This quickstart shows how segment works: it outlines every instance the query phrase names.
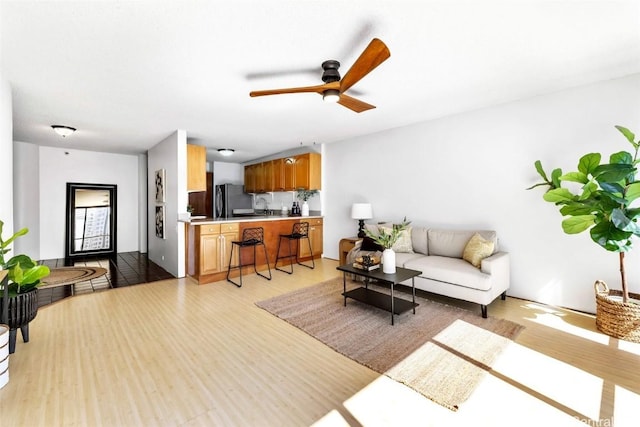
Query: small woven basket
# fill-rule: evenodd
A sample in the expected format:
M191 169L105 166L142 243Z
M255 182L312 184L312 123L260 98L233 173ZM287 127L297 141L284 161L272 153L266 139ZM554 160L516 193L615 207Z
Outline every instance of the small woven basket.
M630 302L622 303L622 292L617 290L610 290L604 281L597 280L594 285L596 300L596 326L602 332L613 337L633 342L640 343L640 304ZM640 301L640 294L629 293L629 297ZM621 298L610 298L613 296Z

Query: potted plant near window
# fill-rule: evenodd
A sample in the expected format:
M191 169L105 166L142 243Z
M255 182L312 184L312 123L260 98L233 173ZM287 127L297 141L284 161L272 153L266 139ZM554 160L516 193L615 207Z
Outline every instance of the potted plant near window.
M564 217L562 227L566 234L575 234L588 230L593 241L605 250L618 253L622 290L610 290L604 281L597 280L594 285L596 296L596 324L599 330L611 336L635 342L640 342L640 295L629 292L626 280L624 260L625 253L632 249L635 237L640 236L640 208L633 202L640 198L640 182L636 178L640 141L636 141L634 133L621 126L615 127L627 140L633 148L632 152L622 151L610 155L608 163L601 164L601 153L588 153L580 158L576 171L564 173L558 168L553 170L549 176L544 170L539 160L535 162L535 168L544 181L529 188L544 186L548 187L543 197L545 201L553 203L557 206ZM562 183L571 183L564 187Z
M391 228L389 228L382 226L378 226L377 234L368 229L365 229L365 234L385 249L382 254L382 261L383 273L388 274L392 274L396 272L395 253L392 248L395 243L397 242L403 231L407 229L411 222L404 218L401 224L393 224Z
M312 197L319 193L319 191L314 189L315 190L306 190L301 188L297 190L297 198L303 200L303 203L301 209L301 216L309 216L309 206L307 201Z
M44 265L39 265L27 255L21 254L6 260L5 255L11 250L7 247L18 237L24 235L28 232L28 228L23 228L6 240L2 238L3 221L0 220L0 269L8 271L8 280L7 289L2 289L0 304L1 321L7 323L10 329L9 344L10 353L15 352L16 330L20 328L24 342L29 342L29 322L36 317L38 305L37 296L37 287L42 279L50 274L50 269Z

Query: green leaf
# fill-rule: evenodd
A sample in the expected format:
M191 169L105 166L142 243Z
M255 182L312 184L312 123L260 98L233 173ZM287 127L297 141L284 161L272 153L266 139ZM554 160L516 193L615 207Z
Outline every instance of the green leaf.
M49 267L42 265L37 265L37 266L30 268L27 270L23 271L23 276L22 280L21 285L30 285L34 284L37 285L41 279L49 275L50 271ZM26 291L26 289L22 291Z
M615 153L610 156L610 163L613 164L624 164L633 165L633 158L631 154L627 152L623 151L620 152L616 153Z
M624 164L605 164L597 167L592 171L592 174L599 183L606 182L612 183L619 182L626 178L630 174L635 172L636 170L633 166Z
M590 232L592 240L608 251L617 252L625 252L630 250L632 246L632 242L630 240L632 233L623 231L617 228L610 221L603 221L591 228Z
M601 153L590 153L585 155L579 160L578 169L581 172L586 175L590 174L600 163L601 157Z
M604 182L600 183L601 188L605 191L605 192L622 195L624 191L624 187L618 183L611 183Z
M639 198L640 196L640 182L635 182L627 186L625 194L625 198L629 203Z
M634 234L640 233L640 227L636 222L629 219L621 209L613 209L611 216L611 221L615 227L623 231L630 232Z
M622 126L616 125L615 128L619 130L632 145L636 148L638 148L638 145L635 141L635 135L631 131L626 128Z
M580 215L568 218L562 221L562 227L565 233L570 234L577 234L589 228L595 224L596 215Z
M640 215L640 208L633 208L631 209L626 209L626 211L625 212L627 217L633 220L639 217Z
M559 179L562 181L578 182L579 183L585 184L589 182L587 175L581 172L569 172L569 173L562 175Z
M13 242L16 238L24 235L28 233L28 228L22 228L8 239L9 240L3 241L1 243L1 247L4 248L6 247ZM1 234L1 230L0 228L0 232Z
M590 205L579 203L571 203L573 204L568 204L562 207L560 210L561 215L566 216L571 216L590 215L595 211L594 207Z
M557 203L564 203L568 202L573 201L576 196L567 189L563 188L558 188L550 190L543 195L543 199L548 202Z
M540 160L536 160L534 164L535 167L538 173L543 179L544 181L549 182L549 180L543 168Z
M562 175L562 170L559 168L557 168L552 171L551 176L551 181L553 185L554 188L560 188L561 186L560 178Z

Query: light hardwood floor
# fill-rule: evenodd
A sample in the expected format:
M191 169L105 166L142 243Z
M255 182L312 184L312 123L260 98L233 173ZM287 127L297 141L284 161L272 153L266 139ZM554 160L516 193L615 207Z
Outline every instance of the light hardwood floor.
M199 286L187 279L169 280L71 297L41 309L31 326L31 343L23 344L19 335L16 353L10 357L10 383L0 391L0 426L117 426L185 425L190 426L389 426L410 425L539 426L638 425L637 409L640 405L640 345L614 340L595 331L594 317L513 298L496 301L489 307L489 314L518 322L527 327L508 349L457 413L431 402L421 395L342 356L289 324L256 307L254 302L338 276L336 261L325 259L318 262L315 271L297 266L292 276L276 271L272 282L250 274L239 289L225 281ZM477 306L439 298L448 303L480 311Z

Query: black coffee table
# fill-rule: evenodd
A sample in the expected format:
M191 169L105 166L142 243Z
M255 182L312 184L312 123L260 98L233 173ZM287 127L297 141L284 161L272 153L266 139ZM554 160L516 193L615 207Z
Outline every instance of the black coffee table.
M415 283L414 278L423 272L420 271L396 267L396 274L387 274L383 273L382 268L370 271L359 269L349 265L341 265L336 268L343 272L343 287L344 305L346 306L347 297L373 306L391 312L391 324L394 325L394 314L400 314L411 309L415 312L415 307L419 305L415 301ZM394 286L408 279L412 279L412 301L394 297ZM346 292L346 277L347 273L365 278L365 285ZM379 292L368 288L369 281L373 279L390 285L390 295Z

